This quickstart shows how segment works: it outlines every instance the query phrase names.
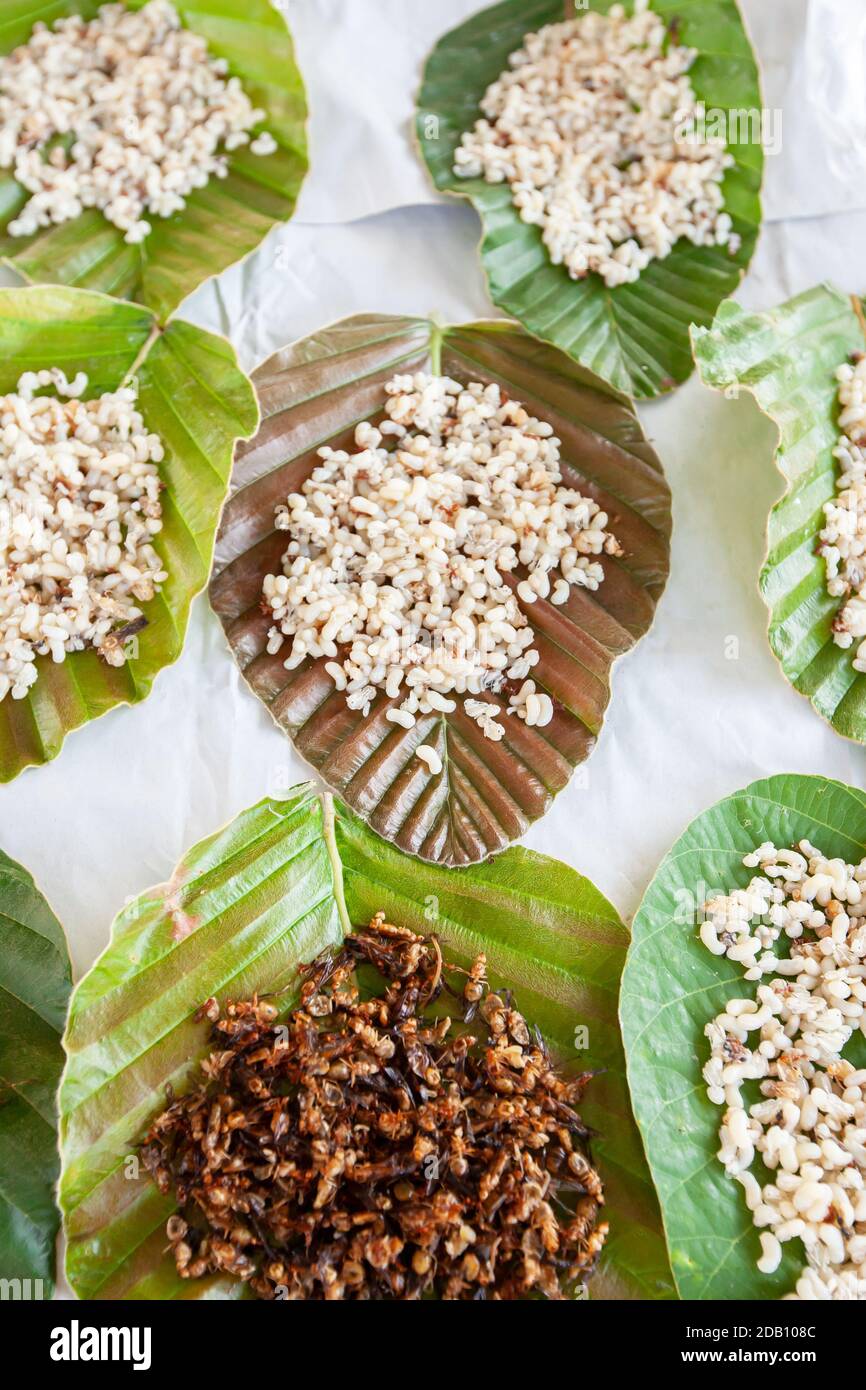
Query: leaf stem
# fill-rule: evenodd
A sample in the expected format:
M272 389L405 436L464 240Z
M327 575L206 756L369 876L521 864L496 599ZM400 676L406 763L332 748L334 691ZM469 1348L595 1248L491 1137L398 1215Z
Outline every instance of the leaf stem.
M320 796L323 813L323 836L331 864L335 902L345 936L352 932L352 924L348 914L345 897L343 867L336 844L334 799L330 792L324 791Z
M129 381L134 378L146 359L154 343L164 330L155 318L153 325L146 340L142 345L124 380Z
M851 301L852 305L865 339L866 337L866 317L860 297L856 295L851 295Z
M431 375L441 375L441 356L444 331L442 325L434 321L431 321L430 353Z

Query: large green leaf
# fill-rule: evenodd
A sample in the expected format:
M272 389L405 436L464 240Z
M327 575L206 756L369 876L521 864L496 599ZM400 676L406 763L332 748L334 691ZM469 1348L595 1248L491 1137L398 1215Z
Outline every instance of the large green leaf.
M22 1281L19 1297L51 1297L55 1268L55 1242L60 1222L54 1196L58 1173L56 1094L63 1063L61 1039L71 984L71 968L62 928L27 871L0 852L0 1279Z
M695 95L709 111L755 112L755 120L732 127L732 134L750 138L727 146L736 161L723 180L725 206L743 243L734 257L723 248L695 247L682 240L665 260L651 262L636 282L609 290L597 274L575 282L563 267L552 265L538 228L524 223L513 205L509 185L457 178L453 173L454 152L464 132L474 126L486 87L506 68L509 54L522 46L525 34L574 14L571 0L509 0L484 10L442 38L428 60L418 101L417 131L422 153L437 189L470 198L484 223L481 256L493 301L538 336L547 339L618 388L638 398L656 396L686 379L694 368L688 339L690 323L709 324L720 302L735 290L754 252L761 217L760 198L763 152L757 132L761 101L758 67L735 0L653 0L652 8L676 25L680 41L698 51L690 75ZM607 13L614 0L591 0L581 7Z
M439 933L451 957L464 963L483 949L494 980L513 986L525 1015L538 1023L554 1047L584 1065L601 1067L582 1110L600 1133L594 1151L605 1181L611 1233L603 1264L592 1286L594 1297L670 1297L671 1288L654 1202L629 1108L616 1017L618 984L628 937L615 911L586 879L556 861L516 848L482 867L457 871L419 864L383 842L340 803L304 784L283 800L265 800L187 854L168 882L142 895L116 919L108 948L74 992L65 1041L68 1059L61 1090L62 1173L60 1195L68 1241L68 1276L79 1297L152 1299L238 1296L240 1287L224 1281L182 1282L165 1256L164 1222L172 1206L129 1160L135 1142L164 1103L165 1084L180 1090L191 1083L207 1044L205 1030L192 1019L196 1007L211 994L222 1000L292 985L299 966L380 908L410 927ZM589 1050L575 1053L576 1025L589 1028ZM282 997L287 1010L296 998L292 990Z
M138 638L137 654L119 668L109 666L92 650L72 654L59 666L48 657L37 660L38 678L25 700L0 700L0 781L9 781L29 765L47 762L58 754L67 733L122 703L136 703L148 696L156 674L180 655L192 599L207 583L217 525L228 486L234 441L254 431L258 417L254 394L227 341L178 319L161 330L150 310L87 291L48 286L0 290L0 392L11 391L23 371L54 366L64 368L70 378L80 369L89 374L88 396L118 387L131 373L138 379L140 408L146 424L165 444L165 459L160 465L164 527L154 541L169 576L160 594L144 607L147 625Z
M272 356L253 373L264 419L255 440L238 450L231 493L218 538L211 599L248 683L303 755L341 796L383 836L422 858L450 864L476 863L520 836L546 809L593 746L609 698L611 663L646 631L667 576L670 528L669 493L661 468L628 401L564 355L504 321L440 328L427 320L380 316L348 318ZM577 589L562 608L538 600L529 614L541 659L532 676L554 698L554 721L542 730L510 718L502 742L487 740L459 705L454 715L419 717L414 728L406 731L385 719L392 702L380 694L367 718L348 707L319 660L285 671L285 653L266 654L269 619L260 606L263 576L279 570L286 534L274 529L275 507L311 473L319 445L350 449L355 423L383 411L385 383L393 373L432 365L461 380L497 381L539 417L551 422L562 443L565 481L601 502L626 553L621 561L604 556L605 579L596 593ZM413 750L433 734L446 768L434 778Z
M866 743L866 677L852 669L853 649L843 650L832 641L832 622L841 602L827 594L824 561L815 551L824 522L823 505L835 495L836 463L832 454L839 432L835 370L854 352L864 350L864 327L861 303L827 286L819 286L765 313L748 313L735 303L724 305L711 329L694 330L695 357L704 382L727 392L743 389L752 392L761 408L779 428L779 444L774 457L788 487L769 515L767 557L760 575L760 589L770 611L769 638L772 649L791 683L841 735Z
M173 0L184 25L205 38L213 56L225 59L255 105L268 114L262 128L271 132L279 147L271 156L254 156L246 147L230 154L228 178L211 178L205 187L188 195L184 210L166 219L153 218L151 233L141 245L128 245L120 232L98 210L87 210L74 220L44 229L31 238L11 237L4 231L29 196L8 172L0 173L0 252L12 268L32 282L55 282L104 292L145 303L163 320L200 284L256 249L271 227L291 218L307 165L305 93L285 19L268 0ZM57 18L75 13L91 18L100 7L100 0L4 0L0 17L0 55L26 42L37 19L51 25ZM141 9L147 0L124 0L129 9Z
M805 1260L801 1242L789 1242L777 1273L763 1276L755 1266L762 1252L741 1185L727 1175L716 1157L721 1110L708 1099L701 1072L709 1054L703 1029L731 998L754 992L754 986L744 985L742 969L724 957L714 957L700 941L698 923L703 904L716 893L746 887L756 871L743 867L742 858L766 839L784 848L806 837L828 856L858 863L866 851L866 793L819 776L782 775L759 781L719 802L690 825L658 868L636 916L622 986L620 1010L631 1098L661 1205L671 1264L682 1299L774 1299L791 1291Z

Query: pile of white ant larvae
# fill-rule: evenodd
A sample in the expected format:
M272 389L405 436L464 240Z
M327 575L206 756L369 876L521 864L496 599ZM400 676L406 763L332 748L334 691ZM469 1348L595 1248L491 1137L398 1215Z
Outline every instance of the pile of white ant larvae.
M702 130L696 98L687 74L696 52L676 42L659 16L648 9L648 0L637 0L633 16L617 4L605 15L591 11L527 35L523 47L509 56L509 67L487 90L481 102L482 117L455 150L454 174L465 179L482 177L490 184L508 183L522 221L539 227L553 265L563 265L574 280L596 271L610 287L635 281L652 260L666 258L681 237L698 246L721 246L734 254L741 243L724 208L722 181L733 160L723 141Z
M89 401L80 400L89 382L81 371L70 383L61 369L53 368L23 374L15 392L0 397L0 698L24 699L38 677L37 658L44 655L61 664L68 653L94 647L108 664L121 667L127 658L125 637L144 623L140 604L151 600L168 576L151 541L162 528L158 463L164 458L161 438L148 432L136 407L136 391L128 385Z
M379 691L394 703L385 717L408 731L418 715L455 710L455 696L464 696L464 711L490 740L504 738L503 704L479 696L501 692L506 682L521 684L508 698L507 710L532 726L543 727L553 718L553 702L529 676L540 657L524 610L539 600L564 605L574 585L596 590L605 576L598 556L623 554L598 503L561 483L560 444L549 423L536 419L495 384L462 384L445 376L419 373L396 376L386 384L385 419L377 426L365 421L355 428L355 452L320 448L321 464L277 512L276 525L290 536L281 573L264 578L264 604L273 617L267 650L275 655L289 636L293 641L285 666L292 669L308 658L325 658L327 671L351 708L367 714ZM424 742L415 750L435 776L443 769L437 750ZM505 577L524 566L526 577L509 585Z
M858 672L866 672L866 355L859 353L852 362L841 365L837 370L840 434L833 454L839 465L835 499L824 506L826 525L820 533L818 551L825 563L827 591L832 597L845 599L832 624L833 642L844 649L858 643L852 664Z
M759 1271L770 1275L780 1266L783 1242L802 1240L807 1261L789 1298L808 1300L866 1299L866 1073L841 1056L855 1033L866 1033L866 858L856 865L828 858L805 839L793 849L778 849L767 841L743 859L748 868L761 870L745 888L707 902L700 936L707 948L744 966L745 979L758 982L755 997L733 998L706 1029L712 1054L703 1071L711 1102L725 1106L718 1157L728 1173L740 1182L755 1226L761 1229ZM758 1081L764 1099L746 1108L741 1090L747 1081ZM790 941L790 957L778 956L773 948L783 933ZM756 1175L752 1168L757 1158L769 1172Z
M268 131L251 140L251 129L265 118L265 112L254 108L237 77L227 77L227 61L210 57L205 40L182 27L177 11L165 0L152 0L136 12L121 4L107 4L89 21L76 14L57 20L53 28L37 23L29 40L0 60L0 168L7 168L31 196L7 227L11 237L30 236L42 228L76 218L85 208L99 208L130 244L143 241L153 228L144 215L166 218L184 208L187 194L204 186L212 175L223 179L228 173L227 153L245 144L258 156L273 153L278 146Z

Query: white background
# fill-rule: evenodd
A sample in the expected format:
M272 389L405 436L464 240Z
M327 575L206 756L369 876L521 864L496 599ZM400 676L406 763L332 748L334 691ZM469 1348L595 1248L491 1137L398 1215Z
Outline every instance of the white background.
M767 614L757 592L767 514L782 485L772 462L773 429L749 399L726 401L692 380L672 398L641 408L642 420L664 463L675 501L672 573L652 631L615 669L611 707L597 750L526 841L589 874L628 920L662 855L689 821L710 803L760 775L789 770L826 773L862 785L864 752L836 736L784 680L766 644ZM476 7L468 0L291 0L287 7L310 91L313 168L295 222L271 234L256 256L193 295L182 312L200 324L229 333L247 370L274 349L336 318L362 310L433 314L455 320L492 314L476 257L479 223L467 205L434 199L409 142L408 123L423 56L435 36ZM32 871L67 929L77 975L106 943L111 921L128 896L166 878L185 849L264 795L310 774L263 708L244 688L204 595L195 606L184 655L161 675L145 705L116 711L71 736L59 758L0 789L0 846ZM766 307L826 277L850 292L866 289L866 211L834 215L840 207L866 206L866 179L851 175L863 156L864 7L859 0L746 0L773 102L786 104L782 152L771 159L767 182L768 224L739 298L753 307ZM810 99L830 90L833 101L822 116ZM738 639L739 659L725 657L731 637Z

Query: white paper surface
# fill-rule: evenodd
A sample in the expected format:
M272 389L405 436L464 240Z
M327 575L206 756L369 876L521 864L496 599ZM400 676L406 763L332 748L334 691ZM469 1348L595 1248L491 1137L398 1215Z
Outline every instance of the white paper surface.
M297 219L311 223L345 222L398 207L440 202L412 140L416 99L425 60L438 38L485 6L481 0L286 0L282 4L294 35L310 101L311 173L300 196ZM866 4L861 0L739 0L762 67L767 153L764 199L766 221L815 216L866 205Z
M286 0L282 7L291 28L308 93L311 173L301 193L296 218L311 222L345 222L398 207L439 200L413 143L415 101L424 61L438 38L480 7L464 0L304 0Z
M866 68L866 7L861 0L761 0L747 7L749 24L765 68L764 101L771 114L781 109L781 153L767 155L764 208L770 220L811 216L866 207L866 88L862 77Z

